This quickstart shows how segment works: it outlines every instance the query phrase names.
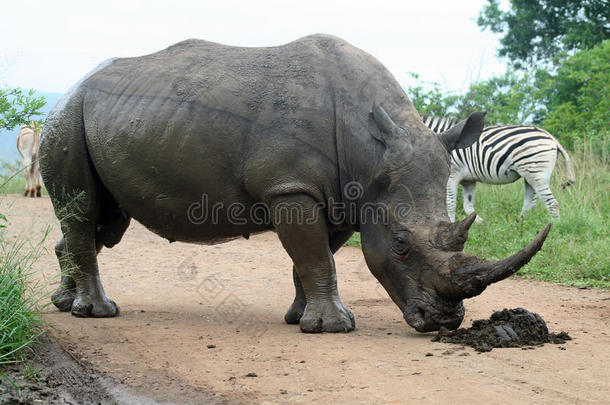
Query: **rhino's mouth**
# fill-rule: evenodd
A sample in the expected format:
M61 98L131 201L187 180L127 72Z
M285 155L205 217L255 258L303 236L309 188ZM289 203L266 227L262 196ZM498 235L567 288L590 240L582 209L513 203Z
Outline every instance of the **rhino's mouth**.
M409 299L403 311L403 317L408 324L419 332L427 332L439 330L442 326L452 331L456 329L461 325L465 314L465 309L462 301L455 301L445 300L439 297L432 302L424 299Z

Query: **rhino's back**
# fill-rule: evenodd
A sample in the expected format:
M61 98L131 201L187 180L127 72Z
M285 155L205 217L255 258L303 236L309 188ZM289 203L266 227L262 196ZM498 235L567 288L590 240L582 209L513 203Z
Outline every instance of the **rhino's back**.
M338 89L350 93L345 84L348 70L339 67L343 51L365 54L341 40L325 36L310 36L283 46L264 48L246 48L226 46L199 40L187 40L157 53L141 57L117 59L85 80L82 86L84 92L83 115L88 149L95 168L104 184L118 201L132 216L163 235L178 240L190 224L175 216L184 214L193 202L200 202L205 194L209 205L220 203L226 208L233 203L243 204L247 209L257 202L266 201L275 193L308 193L321 200L340 199L336 157L334 92ZM209 232L214 233L224 227L232 235L240 235L244 227L227 223ZM200 225L189 231L187 239L191 240L204 228Z
M129 98L154 99L159 102L178 103L193 102L212 107L224 106L246 118L264 118L265 109L271 109L275 112L292 107L296 107L294 97L309 99L312 108L318 106L314 99L329 95L324 91L343 80L344 68L340 66L342 54L356 50L364 54L344 41L331 36L312 35L281 46L269 47L234 47L196 39L185 40L153 54L131 58L119 58L87 79L85 85L89 91L96 90L103 92L107 95L121 97L111 102L120 104Z

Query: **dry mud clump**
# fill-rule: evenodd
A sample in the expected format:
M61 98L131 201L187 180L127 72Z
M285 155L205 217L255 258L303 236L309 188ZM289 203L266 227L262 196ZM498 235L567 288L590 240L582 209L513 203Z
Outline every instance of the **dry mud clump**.
M432 340L436 342L461 344L468 345L481 352L488 352L494 348L507 347L539 346L545 343L563 344L572 338L564 331L557 334L549 332L545 322L537 313L533 313L523 308L515 308L494 312L489 319L475 320L471 328L463 328L453 331L442 328Z

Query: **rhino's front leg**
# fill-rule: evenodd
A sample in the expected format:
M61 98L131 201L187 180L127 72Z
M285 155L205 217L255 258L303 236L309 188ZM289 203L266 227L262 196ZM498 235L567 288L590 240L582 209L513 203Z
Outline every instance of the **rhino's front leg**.
M305 292L304 292L302 284L296 271L296 267L294 265L292 270L293 274L293 280L295 287L295 299L285 315L285 321L289 324L298 324L304 312L306 304ZM338 231L330 233L329 240L330 248L333 254L337 252L349 239L354 232L350 230L346 230L342 231Z
M295 297L293 302L284 317L286 323L291 324L298 324L304 312L306 304L305 291L304 293L303 287L296 270L296 266L293 265L292 271L293 275L293 280L295 288Z
M300 194L279 197L272 201L271 209L274 226L284 247L292 259L298 276L304 292L306 304L299 324L302 331L310 333L329 332L348 332L354 329L355 325L353 315L342 303L338 294L334 260L329 241L329 234L326 216L323 209L308 195Z

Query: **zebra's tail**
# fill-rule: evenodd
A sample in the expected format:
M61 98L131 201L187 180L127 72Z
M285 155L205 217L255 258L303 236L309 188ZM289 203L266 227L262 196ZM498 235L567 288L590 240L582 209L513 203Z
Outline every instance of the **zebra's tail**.
M571 163L571 161L568 154L561 144L557 142L558 147L558 151L563 155L565 162L567 181L561 185L562 189L564 189L573 184L574 184L575 180L574 174L572 170Z

